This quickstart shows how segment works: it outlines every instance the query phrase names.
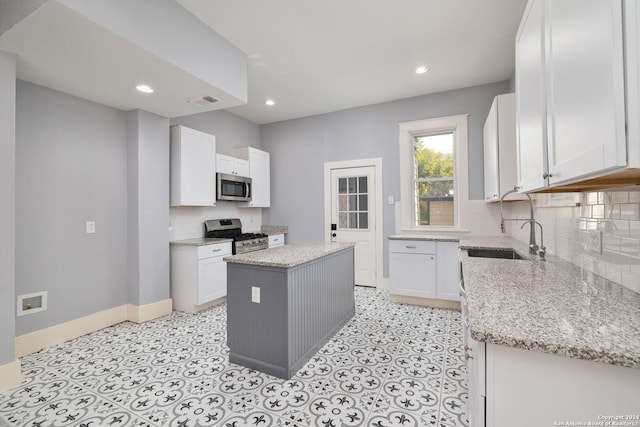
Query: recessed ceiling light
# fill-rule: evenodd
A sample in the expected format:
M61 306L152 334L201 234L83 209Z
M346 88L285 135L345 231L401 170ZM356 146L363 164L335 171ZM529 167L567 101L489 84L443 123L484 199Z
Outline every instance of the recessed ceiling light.
M425 66L420 66L415 69L416 74L423 74L427 72L428 70L429 69Z
M154 91L151 87L147 85L142 84L137 86L136 85L136 89L141 92L146 93L153 93Z
M266 105L271 106L275 105L275 101L272 99L267 99L265 102Z

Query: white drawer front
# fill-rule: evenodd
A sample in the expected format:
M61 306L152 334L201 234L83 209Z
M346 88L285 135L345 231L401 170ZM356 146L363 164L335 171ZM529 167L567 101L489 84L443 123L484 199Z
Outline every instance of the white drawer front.
M268 238L268 243L269 247L274 247L284 245L285 238L284 234L278 234L276 235L270 235Z
M405 240L391 240L389 243L389 251L395 253L415 253L434 254L436 250L436 241L427 241Z
M198 259L202 259L219 256L226 256L232 254L232 242L227 242L223 243L215 244L210 245L198 246Z

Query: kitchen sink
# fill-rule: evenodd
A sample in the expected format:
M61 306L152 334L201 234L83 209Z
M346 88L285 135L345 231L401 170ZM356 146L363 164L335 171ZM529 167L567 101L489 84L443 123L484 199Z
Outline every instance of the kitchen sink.
M506 259L523 260L527 260L528 258L522 256L512 249L468 249L467 252L469 257L493 258Z

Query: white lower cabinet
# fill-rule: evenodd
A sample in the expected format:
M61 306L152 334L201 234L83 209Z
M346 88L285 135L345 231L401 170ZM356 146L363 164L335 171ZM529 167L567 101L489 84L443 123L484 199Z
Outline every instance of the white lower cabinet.
M470 426L475 427L485 427L485 422L486 379L485 360L485 343L474 340L470 335L470 331L468 325L468 310L466 298L463 291L461 294L461 309L463 332L464 357L468 370L468 390L467 413Z
M268 246L269 248L273 248L277 247L284 246L285 242L285 235L283 234L276 234L274 235L269 235L268 240Z
M389 244L389 269L390 293L394 295L459 301L457 288L459 279L458 242L441 242L417 240L391 240Z
M231 242L200 246L186 245L171 245L171 295L175 309L192 313L198 311L202 305L226 296L227 269L223 258L232 254Z
M571 421L576 423L567 425L638 425L640 413L640 394L638 388L640 381L640 369L620 366L492 344L486 344L486 426L504 427L516 425L524 427L552 426ZM618 416L617 424L607 423L605 417Z

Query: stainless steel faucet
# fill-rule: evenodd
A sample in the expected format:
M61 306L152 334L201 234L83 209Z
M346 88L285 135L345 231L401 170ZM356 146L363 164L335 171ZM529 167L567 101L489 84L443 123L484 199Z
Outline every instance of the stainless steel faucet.
M521 219L514 219L504 218L503 207L503 202L507 195L518 192L518 188L514 186L514 189L503 194L500 199L501 227L501 232L505 234L505 221L525 221L520 228L523 228L525 224L529 223L530 229L529 252L532 254L538 254L543 261L546 253L546 251L543 242L543 228L541 224L535 220L533 204L532 200L529 194L525 193L528 199L530 206L530 218L525 220ZM540 248L536 243L536 237L535 228L536 224L540 227L541 243Z

